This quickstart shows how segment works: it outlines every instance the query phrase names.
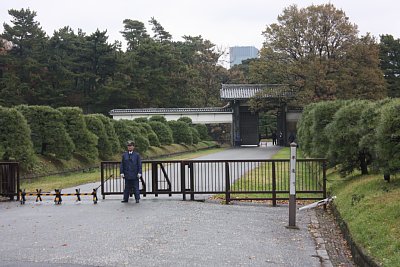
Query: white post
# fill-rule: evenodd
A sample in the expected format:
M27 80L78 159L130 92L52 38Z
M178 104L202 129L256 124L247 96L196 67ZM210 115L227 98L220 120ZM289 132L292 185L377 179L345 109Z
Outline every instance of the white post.
M293 142L293 143L290 144L291 151L290 160L290 186L289 205L289 223L288 228L297 228L296 225L296 154L297 144Z

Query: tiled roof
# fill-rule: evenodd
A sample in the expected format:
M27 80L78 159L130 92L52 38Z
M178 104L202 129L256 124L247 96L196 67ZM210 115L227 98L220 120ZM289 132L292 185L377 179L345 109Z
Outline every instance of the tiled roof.
M220 96L222 100L248 99L256 96L260 98L270 98L291 97L294 92L285 85L279 84L222 84L222 88L220 90Z
M176 113L178 114L183 113L232 113L232 109L228 107L207 107L205 108L154 108L132 109L114 109L110 111L110 115L117 114L125 113L136 114L140 113L157 114L157 113L162 114L169 113L167 114Z

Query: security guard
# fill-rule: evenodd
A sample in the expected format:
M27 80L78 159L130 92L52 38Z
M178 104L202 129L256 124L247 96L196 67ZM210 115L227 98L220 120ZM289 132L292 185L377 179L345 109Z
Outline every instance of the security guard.
M140 195L139 184L139 180L142 175L142 167L141 158L139 154L134 151L135 147L135 143L132 141L127 141L127 151L123 153L121 162L120 167L120 173L121 179L125 179L125 184L123 200L121 202L125 203L128 202L129 196L133 187L136 203L139 203Z

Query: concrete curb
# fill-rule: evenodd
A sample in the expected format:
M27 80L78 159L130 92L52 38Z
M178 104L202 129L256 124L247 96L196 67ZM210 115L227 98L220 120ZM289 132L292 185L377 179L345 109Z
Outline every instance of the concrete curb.
M316 248L317 256L320 259L322 267L333 267L332 263L327 252L325 245L325 241L322 237L319 230L320 228L319 222L316 216L315 211L312 211L311 218L310 227L309 225L309 230L314 239L316 244Z

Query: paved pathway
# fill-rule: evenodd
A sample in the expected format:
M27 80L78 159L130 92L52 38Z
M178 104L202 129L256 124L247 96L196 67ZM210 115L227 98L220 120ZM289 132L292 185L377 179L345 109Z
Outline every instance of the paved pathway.
M297 218L298 230L287 229L288 219L288 206L273 207L257 204L244 204L222 205L213 201L200 202L182 201L176 198L144 198L140 204L130 203L124 204L120 203L120 196L110 197L94 205L88 195L81 203L75 203L73 197L64 197L63 205L54 205L52 199L48 198L42 203L35 203L33 196L23 207L17 202L0 202L0 266L165 266L321 266L317 253L315 242L308 230L313 211L298 213ZM262 155L270 156L277 149L268 147L258 148L231 149L217 154L217 156L243 158L258 158Z

